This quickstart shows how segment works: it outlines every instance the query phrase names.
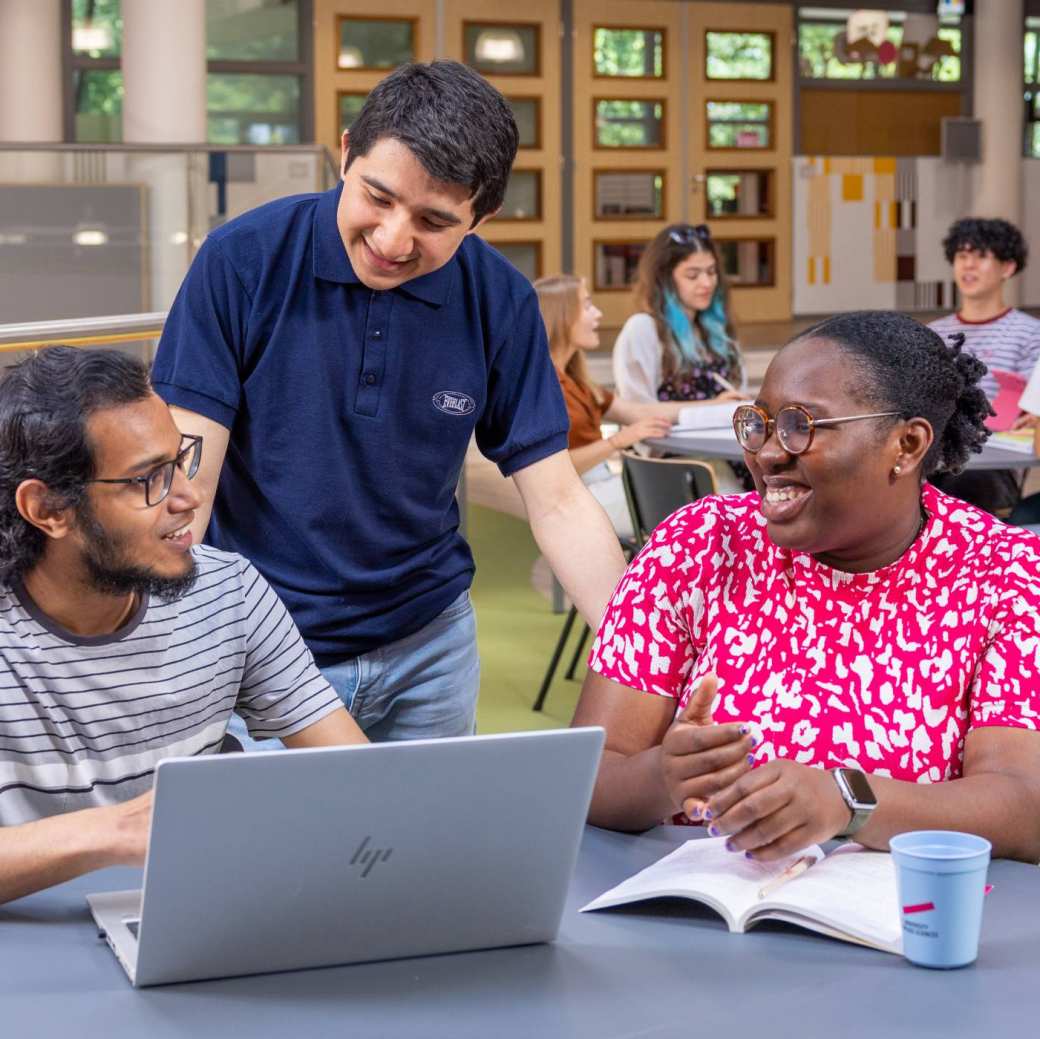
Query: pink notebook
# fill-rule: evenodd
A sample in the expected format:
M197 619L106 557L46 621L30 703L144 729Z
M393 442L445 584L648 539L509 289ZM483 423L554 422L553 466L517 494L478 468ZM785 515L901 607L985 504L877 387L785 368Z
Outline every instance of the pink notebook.
M986 427L993 431L1004 431L1010 429L1020 413L1019 400L1028 380L1023 376L1006 370L991 369L991 373L998 384L998 393L991 403L996 415L986 420Z

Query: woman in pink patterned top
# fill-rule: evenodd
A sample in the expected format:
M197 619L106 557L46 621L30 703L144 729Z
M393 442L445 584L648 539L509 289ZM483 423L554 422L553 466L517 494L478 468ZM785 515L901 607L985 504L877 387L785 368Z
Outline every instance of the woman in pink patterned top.
M1040 860L1040 539L922 483L937 468L958 470L985 439L986 400L977 385L985 366L923 326L899 314L864 312L823 321L783 349L770 366L755 406L739 410L735 422L757 490L751 494L703 500L678 511L658 528L621 581L601 623L574 723L605 725L607 741L589 820L615 829L645 829L675 811L701 819L733 849L766 861L843 833L870 847L885 848L892 834L913 829L960 829L988 836L997 855Z

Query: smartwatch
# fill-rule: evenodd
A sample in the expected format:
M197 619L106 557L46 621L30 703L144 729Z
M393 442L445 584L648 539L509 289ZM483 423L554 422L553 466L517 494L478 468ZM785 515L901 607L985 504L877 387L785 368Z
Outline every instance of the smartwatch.
M866 774L859 770L848 768L836 768L832 772L842 798L852 814L849 824L835 837L848 837L853 835L866 823L877 806L877 799L869 784Z

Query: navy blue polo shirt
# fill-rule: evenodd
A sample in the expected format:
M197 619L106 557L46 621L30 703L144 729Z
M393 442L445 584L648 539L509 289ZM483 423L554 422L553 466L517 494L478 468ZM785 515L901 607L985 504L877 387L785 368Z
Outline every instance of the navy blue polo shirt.
M335 223L341 186L326 193L286 198L251 211L209 234L172 305L152 370L156 390L167 402L216 420L231 432L206 541L250 559L279 593L319 661L330 662L365 652L419 630L469 587L475 564L460 533L455 491L470 438L507 476L567 447L568 420L533 288L501 255L475 235L468 236L446 266L388 291L373 291L358 281Z

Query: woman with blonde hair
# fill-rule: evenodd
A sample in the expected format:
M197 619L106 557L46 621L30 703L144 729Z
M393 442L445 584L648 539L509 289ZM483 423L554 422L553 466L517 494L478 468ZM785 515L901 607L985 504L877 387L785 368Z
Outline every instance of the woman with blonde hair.
M743 387L744 367L729 309L728 291L717 248L706 225L677 225L666 227L649 244L641 256L634 293L637 311L625 322L613 350L614 380L618 395L626 401L707 401Z
M584 280L574 275L555 275L538 279L534 284L549 340L551 356L559 378L570 420L569 453L576 470L610 517L619 536L631 539L633 531L620 478L605 464L612 455L646 438L666 436L684 403L625 402L589 378L585 352L599 346L598 328L602 314L593 304ZM600 426L603 421L617 423L622 427L607 439L603 437Z

